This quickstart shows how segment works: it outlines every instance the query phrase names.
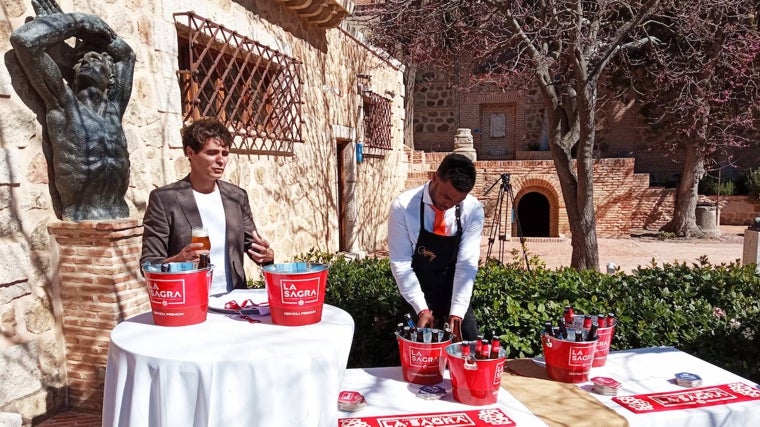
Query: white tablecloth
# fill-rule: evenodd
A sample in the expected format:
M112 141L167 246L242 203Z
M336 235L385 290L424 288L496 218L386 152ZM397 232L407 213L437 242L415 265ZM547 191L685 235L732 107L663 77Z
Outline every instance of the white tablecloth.
M670 347L655 347L611 352L604 367L592 368L590 377L600 376L613 378L622 383L622 389L618 392L618 396L674 391L689 390L674 383L675 373L687 372L699 375L702 379L702 386L713 386L736 382L742 382L752 386L758 386L752 382L686 353ZM682 410L663 411L646 414L636 414L613 401L611 397L591 393L591 395L626 418L631 426L655 427L700 426L743 427L760 425L760 401L754 401ZM592 388L591 383L579 385L588 391Z
M105 383L103 410L103 426L165 427L240 426L284 427L293 426L335 426L337 421L337 398L343 378L352 341L354 326L352 316L340 309L325 304L321 323L293 327L273 325L269 316L251 316L264 322L252 324L228 315L209 312L206 321L200 324L177 327L155 326L149 311L118 324L111 334Z
M339 418L370 417L395 415L449 412L499 407L519 426L546 426L546 424L530 412L527 408L504 389L500 389L496 404L491 405L475 406L462 404L453 399L452 388L448 370L445 373L443 383L437 384L448 390L447 395L438 400L426 400L416 397L417 390L422 386L409 383L403 380L401 367L386 367L380 368L350 369L346 371L341 390L358 391L363 394L368 404L365 408L357 412L349 412L339 411Z

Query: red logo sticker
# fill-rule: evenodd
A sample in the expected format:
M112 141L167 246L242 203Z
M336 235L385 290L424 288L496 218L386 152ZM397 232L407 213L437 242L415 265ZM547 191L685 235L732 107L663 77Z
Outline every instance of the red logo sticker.
M164 305L165 306L170 305L185 304L185 281L182 279L151 279L149 285L149 297L152 303Z
M410 346L410 365L419 368L426 368L434 365L436 369L438 369L438 365L442 350L440 347L436 348L414 346Z
M317 302L320 288L320 279L318 278L313 278L294 280L282 280L281 285L281 295L283 304L302 305L315 303Z

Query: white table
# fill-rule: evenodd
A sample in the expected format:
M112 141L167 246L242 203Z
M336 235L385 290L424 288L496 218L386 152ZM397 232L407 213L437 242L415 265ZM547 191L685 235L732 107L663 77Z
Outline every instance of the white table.
M335 426L337 418L337 398L346 367L354 330L354 321L347 312L325 304L321 323L293 327L273 325L269 316L251 316L260 319L262 323L251 323L228 315L209 312L205 323L176 327L155 326L149 311L118 324L111 333L105 384L103 411L103 426L165 427L186 426L260 426L264 427L309 426Z
M612 377L623 384L618 396L674 391L689 390L676 384L673 380L676 373L687 372L699 375L702 379L702 386L711 386L740 382L753 386L757 384L672 347L655 347L611 352L604 367L592 368L590 378L597 376ZM637 414L613 401L612 397L589 393L595 398L627 419L631 426L655 427L700 426L742 427L760 425L760 401L753 401L681 410L663 411L644 414ZM592 390L591 382L578 385L585 390Z
M346 371L341 390L357 391L363 394L368 404L364 409L356 412L349 412L339 411L339 418L366 417L412 414L451 412L499 407L519 426L546 426L546 424L530 412L527 408L504 389L500 389L496 404L491 405L475 406L462 404L453 399L452 388L448 370L444 372L444 382L437 384L449 390L446 396L438 400L426 400L415 397L418 389L423 386L409 383L403 380L401 367L385 367L380 368L350 369Z

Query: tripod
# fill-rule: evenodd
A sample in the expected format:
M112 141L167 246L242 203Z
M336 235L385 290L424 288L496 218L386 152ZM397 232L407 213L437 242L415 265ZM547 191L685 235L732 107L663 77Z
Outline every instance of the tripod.
M496 200L496 208L489 231L488 246L486 260L490 260L493 247L498 235L499 243L499 262L503 265L504 243L507 239L506 232L507 234L506 226L503 226L502 221L506 211L505 206L510 200L512 204L512 217L516 224L519 237L525 262L526 268L530 273L530 265L529 265L525 241L518 216L514 214L514 196L510 180L510 173L502 173L498 179L482 194L486 196L497 184L501 183ZM507 194L507 199L504 198Z

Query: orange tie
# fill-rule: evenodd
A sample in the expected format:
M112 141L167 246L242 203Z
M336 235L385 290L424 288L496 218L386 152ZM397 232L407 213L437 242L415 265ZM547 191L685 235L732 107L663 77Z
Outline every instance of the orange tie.
M446 226L444 220L444 211L440 210L433 206L435 213L435 218L434 222L433 229L434 234L442 235L446 236Z

